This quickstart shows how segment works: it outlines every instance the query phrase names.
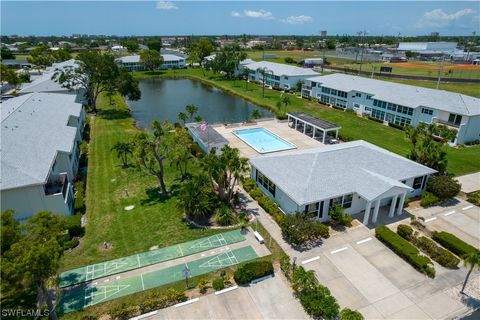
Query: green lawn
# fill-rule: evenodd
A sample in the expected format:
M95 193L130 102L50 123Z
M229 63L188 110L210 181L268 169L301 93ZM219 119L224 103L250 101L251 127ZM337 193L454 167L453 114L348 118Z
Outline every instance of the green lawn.
M398 129L386 126L370 120L358 117L354 114L344 112L339 110L328 108L318 103L299 98L292 96L291 103L288 107L288 111L304 111L316 116L335 123L342 126L341 133L353 139L362 139L372 143L403 156L407 154L410 148L410 144L405 138L404 132ZM253 83L248 83L248 90L245 90L245 82L240 80L226 80L221 77L210 72L206 72L204 77L202 69L185 69L173 71L163 71L157 77L179 77L183 76L198 79L219 87L230 93L239 95L252 102L270 109L274 111L278 111L276 105L280 98L280 91L265 89L265 98L262 97L262 91L261 86ZM456 175L460 175L473 172L480 170L480 146L474 146L462 149L448 148L449 171ZM138 78L144 78L152 76L147 72L138 72L133 74Z
M171 197L161 199L156 192L157 182L155 178L146 175L135 168L122 169L119 161L110 148L118 141L126 141L138 132L122 98L116 97L114 106L108 106L108 99L101 98L99 102L99 113L91 124L91 141L89 147L89 163L87 179L86 200L88 222L85 235L79 247L66 254L63 260L62 271L94 263L112 259L144 251L155 245L161 247L187 241L221 232L223 230L204 230L191 228L182 221L183 214L176 206L175 190L178 186L178 172L167 163L166 168L166 181L168 189L173 191ZM114 248L105 252L100 249L104 241L112 243ZM124 206L135 205L134 209L130 211L125 211ZM128 196L126 196L124 189L128 189Z

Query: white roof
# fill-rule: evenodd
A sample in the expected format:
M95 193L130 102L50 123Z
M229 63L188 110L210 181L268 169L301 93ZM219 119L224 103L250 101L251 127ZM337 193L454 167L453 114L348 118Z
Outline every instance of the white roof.
M324 147L283 152L277 155L273 154L249 159L252 165L265 175L279 188L298 204L302 205L355 192L368 201L374 200L392 188L398 188L406 190L412 189L399 181L435 173L436 171L367 142L360 140L341 144Z
M247 69L254 70L266 68L272 71L276 75L281 76L285 75L286 76L311 76L320 75L320 73L316 72L309 68L304 68L283 64L265 61L258 62L254 62L246 65Z
M343 74L332 74L328 75L309 78L307 80L319 83L323 86L348 92L353 91L358 91L372 95L374 99L376 99L414 108L422 106L468 116L476 115L480 115L480 99L474 97L448 91L432 89L408 85L373 79Z
M67 125L70 116L80 117L83 105L75 102L75 95L48 93L31 93L9 99L0 104L1 118L1 130L2 144L0 153L1 161L1 190L10 189L25 186L45 183L56 156L57 152L71 152L74 145L77 128Z
M140 55L129 55L131 56L126 56L118 58L117 61L119 61L122 63L140 63L141 59L140 60ZM164 62L167 61L180 61L185 60L185 58L172 54L161 54L162 57Z
M32 82L23 84L19 92L22 94L36 92L57 92L62 91L64 92L72 90L62 86L61 84L51 79L57 69L61 69L67 67L77 67L78 65L74 59L72 59L59 63L55 63L50 67L41 75L35 78Z

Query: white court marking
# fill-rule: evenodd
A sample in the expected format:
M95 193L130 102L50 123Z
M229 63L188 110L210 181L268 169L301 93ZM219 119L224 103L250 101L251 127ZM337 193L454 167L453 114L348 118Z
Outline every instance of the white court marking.
M321 258L318 256L315 257L311 258L301 262L302 264L306 264L317 260Z
M120 279L122 277L120 276L116 276L116 280Z
M332 255L346 250L348 249L347 247L343 247L343 248L338 249L330 252L331 255L332 253Z
M455 210L448 212L444 214L444 216L448 216L454 214L455 212Z
M143 276L143 274L141 274L141 280L142 286L142 290L145 290Z
M372 240L372 238L370 237L367 238L356 242L358 244L362 244Z
M437 219L437 217L431 217L433 218L425 219L424 223L425 221L425 223L433 221Z
M466 210L470 209L474 207L475 206L472 205L462 208L462 210Z

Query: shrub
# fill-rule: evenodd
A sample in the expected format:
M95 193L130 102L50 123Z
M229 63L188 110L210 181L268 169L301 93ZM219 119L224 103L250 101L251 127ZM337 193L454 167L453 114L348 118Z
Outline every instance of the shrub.
M223 204L218 208L216 210L215 221L220 225L225 226L234 224L238 222L238 220L234 213L232 211L228 206Z
M293 58L289 57L285 57L284 59L285 63L291 64L295 64L296 62Z
M164 308L186 300L186 297L184 292L173 288L169 288L166 292L157 293L159 292L154 292L150 294L143 300L144 310L145 312L149 312L158 309Z
M221 277L214 279L212 283L212 287L213 287L215 291L217 291L221 290L225 288L225 283L223 278Z
M416 269L421 272L434 279L435 274L435 270L432 263L430 259L424 256L419 255L418 249L406 240L392 231L386 226L380 226L375 229L375 234L377 238L398 255L406 261Z
M403 130L401 131L405 130L405 127L404 126L389 122L388 125L388 126L398 129Z
M75 212L78 212L83 213L85 210L85 201L84 196L85 198L85 192L84 185L83 181L79 181L74 184L75 191L76 189L74 203L74 208Z
M285 112L281 112L281 113L276 114L277 119L280 120L286 120L288 117Z
M358 311L355 311L348 308L345 308L340 311L340 316L339 320L364 320L364 318L362 314Z
M409 225L401 224L397 227L397 233L403 238L409 241L412 239L413 235L413 230Z
M477 192L474 192L467 194L467 200L472 203L478 206L480 206L480 191L475 191Z
M63 249L66 250L72 249L78 246L79 244L79 239L76 237L63 243Z
M427 186L427 190L437 196L440 200L444 200L453 198L460 192L461 186L452 176L442 175L438 175L430 178Z
M238 267L234 274L234 279L237 284L245 284L249 283L254 280L274 273L273 266L270 261L254 261L245 264Z
M321 238L325 238L329 237L329 229L328 227L312 217L312 216L297 212L292 215L285 215L280 224L281 229L283 237L290 243L294 245L303 245L310 241L317 240Z
M414 240L414 242L417 246L421 250L425 253L435 261L446 268L453 269L457 268L458 264L460 260L447 250L439 246L432 240L426 237L422 236Z
M198 286L200 293L204 294L205 293L206 293L208 286L208 281L205 279L200 279L198 283Z
M353 217L347 214L348 215L345 215L342 219L341 223L345 226L346 226L350 227L351 225L352 220L353 222Z
M255 186L256 188L256 184L254 180L250 178L248 178L244 180L242 184L243 184L243 188L249 193Z
M138 306L133 305L129 305L126 303L121 303L123 304L116 305L111 308L108 312L108 313L111 318L111 319L118 320L126 320L140 314Z
M75 237L81 237L83 236L85 232L85 228L81 226L81 215L72 215L74 216L69 216L65 218L66 222L66 228L68 231L69 239L71 239Z
M455 254L463 259L470 254L479 250L450 233L442 231L440 232L434 231L432 234L432 238L437 242Z
M343 219L345 215L345 211L343 207L342 207L337 204L335 204L330 208L328 213L331 220L332 220L335 222L341 222Z
M345 142L347 142L355 140L355 139L347 135L344 135L346 134L340 132L338 136L339 139Z
M306 312L310 315L315 318L330 319L334 320L338 316L339 310L339 306L335 299L331 294L329 290L325 286L318 285L314 290L310 290L302 292L299 296L300 301Z
M420 201L421 206L425 208L428 207L432 206L438 203L439 202L439 198L435 195L427 191L423 193L421 197L421 203Z
M379 123L383 123L383 120L378 119L370 116L368 116L368 119Z
M404 204L404 208L408 207L408 206L412 200L409 198L405 197Z
M478 140L474 140L469 142L464 143L467 145L479 145L480 143L480 139L476 139Z

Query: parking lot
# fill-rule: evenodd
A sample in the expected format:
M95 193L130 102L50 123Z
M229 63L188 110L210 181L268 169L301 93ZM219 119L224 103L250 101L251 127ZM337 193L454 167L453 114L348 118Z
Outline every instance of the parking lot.
M201 297L193 303L161 309L142 319L308 319L309 317L304 313L303 309L298 300L293 297L293 292L287 284L287 280L280 275L274 277L249 286L239 288L220 294L211 294Z

